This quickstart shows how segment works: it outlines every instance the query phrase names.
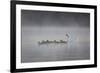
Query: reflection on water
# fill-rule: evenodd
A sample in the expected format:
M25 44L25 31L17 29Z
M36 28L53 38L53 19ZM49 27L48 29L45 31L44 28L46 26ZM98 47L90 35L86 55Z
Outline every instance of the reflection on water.
M31 49L30 47L24 51L23 52L22 54L24 54L22 58L22 62L34 62L49 61L57 61L72 60L76 60L89 59L89 44L87 43L81 43L77 45L73 45L73 47L71 44L67 43L68 44L50 44L38 45L37 44L38 48L36 46Z
M60 29L61 31L57 33L56 34L56 30L55 32L50 31L52 32L48 31L48 32L45 30L40 32L42 33L36 32L34 32L33 29L28 29L29 32L23 32L22 35L23 35L22 38L23 36L22 41L22 51L21 60L23 63L28 62L40 62L55 61L60 61L75 60L85 60L90 58L90 50L89 35L90 35L89 33L89 29L69 29L63 30L65 29ZM58 43L51 43L39 45L38 42L38 41L45 40L65 40L66 42L66 37L64 35L67 33L65 32L69 33L70 39L69 37L68 43L62 43L56 44ZM27 30L25 29L25 27L23 31Z

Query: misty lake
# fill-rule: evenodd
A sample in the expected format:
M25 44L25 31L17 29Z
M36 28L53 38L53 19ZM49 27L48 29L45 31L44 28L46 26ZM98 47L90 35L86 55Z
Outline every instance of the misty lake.
M66 28L68 29L60 28L45 28L47 27L43 28L36 28L36 27L32 29L32 27L29 27L29 29L25 27L24 26L22 31L26 31L28 32L23 32L22 35L23 35L22 42L22 51L21 51L22 53L21 58L23 63L28 62L40 62L55 61L59 61L76 60L85 60L90 58L90 46L89 39L90 41L89 37L90 35L89 33L89 29L87 28ZM69 43L61 43L55 44L57 43L45 44L40 45L39 46L38 41L42 41L43 40L66 40L64 41L68 40L68 42ZM67 33L68 33L70 37L71 38L67 39L65 35Z

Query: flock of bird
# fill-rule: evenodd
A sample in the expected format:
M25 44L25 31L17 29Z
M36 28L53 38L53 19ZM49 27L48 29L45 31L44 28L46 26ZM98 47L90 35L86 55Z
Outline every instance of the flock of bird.
M39 46L41 44L48 44L53 43L57 44L62 43L67 43L68 41L69 36L70 35L66 34L67 40L52 40L54 41L46 40L38 41Z

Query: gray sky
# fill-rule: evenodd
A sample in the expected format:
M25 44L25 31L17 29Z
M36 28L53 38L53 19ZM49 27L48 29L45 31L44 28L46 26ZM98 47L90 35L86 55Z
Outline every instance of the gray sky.
M61 27L69 26L74 27L74 26L79 27L89 27L90 25L90 20L89 22L90 18L90 14L88 13L82 13L68 12L60 12L46 11L38 11L34 10L36 11L32 10L21 10L21 14L22 26L24 25L27 26L40 26L40 27L44 26L48 26L51 27L49 26L53 27L51 26L55 27L53 26L58 27L60 26Z

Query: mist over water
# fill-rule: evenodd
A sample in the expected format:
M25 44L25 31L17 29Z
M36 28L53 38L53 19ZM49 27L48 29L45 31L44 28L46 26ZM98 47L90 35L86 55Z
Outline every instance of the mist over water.
M90 59L90 36L89 19L89 14L87 13L71 13L55 12L37 11L22 10L21 21L21 36L22 34L21 39L22 39L21 44L21 61L22 63L29 62L40 62L55 61L59 61L76 60L85 60ZM57 41L61 40L68 41L68 43L63 43L55 44L57 43L47 44L39 45L38 42L44 40L51 40L49 41L57 40ZM69 38L66 37L66 34L70 35L69 36Z

